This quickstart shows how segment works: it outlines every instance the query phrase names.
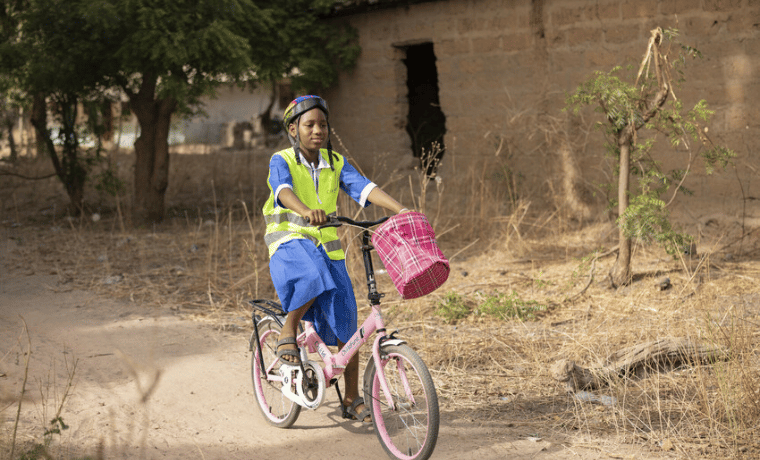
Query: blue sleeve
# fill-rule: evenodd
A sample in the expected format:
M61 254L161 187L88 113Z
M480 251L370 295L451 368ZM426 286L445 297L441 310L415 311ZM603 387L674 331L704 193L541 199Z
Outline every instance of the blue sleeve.
M367 200L369 193L376 185L371 181L362 175L350 164L346 161L343 166L340 177L340 188L364 208L370 204Z
M268 182L271 189L275 196L277 206L283 207L282 203L279 200L279 192L284 187L293 189L293 183L290 171L286 161L282 156L276 154L271 157L269 167L269 173Z

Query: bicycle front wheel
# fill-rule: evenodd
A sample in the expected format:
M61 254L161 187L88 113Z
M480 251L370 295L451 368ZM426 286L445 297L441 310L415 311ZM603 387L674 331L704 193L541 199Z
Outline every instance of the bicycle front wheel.
M403 460L425 460L430 457L437 441L439 426L439 412L437 396L431 375L419 355L406 344L383 347L381 351L381 363L394 407L389 407L388 399L383 391L374 361L370 359L365 375L364 398L369 404L372 418L377 436L386 452L392 458Z
M260 347L265 368L261 368L261 360L259 356L259 348L254 345L252 360L252 376L254 391L259 408L267 421L272 425L282 428L287 428L293 425L300 414L301 406L287 398L281 391L282 385L279 372L279 360L276 355L277 344L280 334L280 327L272 318L264 318L258 324L258 333L261 346Z

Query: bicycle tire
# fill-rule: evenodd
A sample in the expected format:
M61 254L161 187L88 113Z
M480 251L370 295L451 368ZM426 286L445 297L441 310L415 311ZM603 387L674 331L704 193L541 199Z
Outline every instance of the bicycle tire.
M278 382L267 380L265 373L267 371L261 369L261 361L258 354L259 348L254 345L252 357L252 381L257 404L266 421L271 425L281 428L289 428L296 422L302 407L287 398L281 391L282 385ZM262 354L264 358L264 366L271 369L271 373L279 375L279 361L276 355L276 350L281 328L272 318L263 318L258 325L258 331Z
M437 440L440 420L437 396L433 381L428 369L417 353L406 344L384 346L381 351L381 361L392 398L396 406L395 410L390 410L380 383L374 360L370 359L365 371L364 390L364 400L368 402L377 437L387 454L392 458L402 460L427 460L434 450ZM409 397L405 388L409 388L413 397L413 402Z

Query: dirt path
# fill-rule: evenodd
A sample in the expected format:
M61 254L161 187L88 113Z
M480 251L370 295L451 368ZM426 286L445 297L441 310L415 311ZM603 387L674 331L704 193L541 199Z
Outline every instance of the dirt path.
M371 428L340 419L336 394L331 389L325 404L316 411L303 411L294 428L285 431L266 425L255 404L250 383L250 354L247 349L249 329L247 318L240 318L238 326L225 328L181 318L164 307L111 300L60 284L54 275L1 273L0 278L0 405L3 427L11 426L16 414L15 400L24 377L25 350L29 347L21 318L27 323L32 352L19 440L40 440L44 422L53 418L67 381L67 368L76 362L75 380L61 415L69 427L53 448L92 454L102 441L105 458L138 459L246 459L283 458L378 459L387 458ZM535 438L537 429L511 426L507 421L479 421L464 413L444 412L434 459L478 458L482 459L651 458L641 452L620 452L620 446L599 445L587 448L562 444L557 440Z

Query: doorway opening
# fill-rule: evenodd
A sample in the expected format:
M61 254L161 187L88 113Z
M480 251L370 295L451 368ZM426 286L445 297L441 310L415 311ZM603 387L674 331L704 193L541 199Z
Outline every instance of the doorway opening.
M444 154L444 136L446 132L445 117L440 107L438 79L436 64L436 59L432 43L424 43L403 47L407 56L403 60L407 70L408 103L409 107L406 129L411 139L413 155L420 160L420 167L424 169L429 177L435 176L439 164Z

